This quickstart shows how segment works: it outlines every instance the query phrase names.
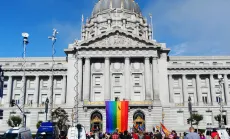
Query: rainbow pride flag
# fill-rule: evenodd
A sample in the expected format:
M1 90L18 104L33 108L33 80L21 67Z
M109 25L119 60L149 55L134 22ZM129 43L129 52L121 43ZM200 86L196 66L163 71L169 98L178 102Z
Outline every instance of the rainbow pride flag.
M111 133L113 133L117 128L119 132L125 132L123 131L128 130L128 108L129 102L127 101L106 101L106 132Z

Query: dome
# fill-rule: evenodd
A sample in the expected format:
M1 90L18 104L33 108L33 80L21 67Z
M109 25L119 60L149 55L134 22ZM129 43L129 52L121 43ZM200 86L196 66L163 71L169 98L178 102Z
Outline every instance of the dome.
M94 15L105 10L117 8L128 10L132 12L134 12L138 14L140 14L140 9L137 3L133 0L99 0L97 4L95 6L92 13Z

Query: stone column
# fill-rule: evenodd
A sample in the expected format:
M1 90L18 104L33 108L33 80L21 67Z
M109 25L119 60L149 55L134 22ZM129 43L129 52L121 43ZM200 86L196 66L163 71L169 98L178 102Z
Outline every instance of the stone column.
M155 57L153 57L152 64L152 70L153 76L152 74L153 78L153 99L155 100L159 100L159 87L158 80L159 82L158 77L158 67L157 58Z
M39 79L40 81L39 76L40 75L36 75L35 80L35 90L33 102L33 106L36 107L39 105L38 99L39 100L38 98L39 96L40 84Z
M8 91L8 99L6 103L10 103L10 102L13 98L12 90L13 86L12 87L13 83L12 80L12 76L9 76L7 89Z
M198 105L198 95L196 90L194 93L194 105ZM196 78L194 76L192 79L193 88L194 86L197 90L196 85Z
M90 70L91 72L90 67L90 59L91 58L87 57L85 59L85 66L84 79L83 90L84 98L83 99L87 101L89 101L90 97L90 77L91 73Z
M78 99L82 101L83 97L82 94L82 84L83 70L82 59L80 56L78 59L78 90L79 96L78 94L79 98Z
M184 73L182 76L182 85L183 83L182 91L183 89L182 93L184 97L183 99L185 100L183 101L184 105L186 105L188 101L188 97L187 88L187 83L186 76Z
M26 104L26 100L27 96L25 95L27 95L26 92L27 88L26 90L27 86L26 88L26 77L25 76L23 77L22 75L21 86L21 90L22 90L20 94L20 103L18 103L22 106L24 104ZM21 98L24 96L24 99ZM22 101L23 101L23 102L22 103Z
M61 100L61 104L64 104L65 102L66 91L67 83L66 81L67 79L66 75L63 75L62 86Z
M146 57L145 60L145 92L146 90L145 95L145 99L147 100L151 100L151 85L150 76L151 78L150 71L150 64L149 57Z
M48 94L47 92L48 96L47 96L49 100L50 103L51 101L51 97L52 97L53 103L54 104L55 104L54 100L54 84L53 79L54 81L54 75L53 78L51 74L49 77L49 85L50 87L48 89ZM51 94L52 92L53 91L53 95ZM53 88L52 86L53 83ZM52 88L51 89L51 87L52 87ZM53 89L53 90L52 90L52 89ZM52 95L52 96L51 96L51 95Z
M110 61L109 57L106 57L105 60L105 66L104 73L104 77L105 81L104 79L105 84L103 85L105 85L105 89L104 94L105 100L111 100L111 96L110 93L111 95L110 90Z
M225 96L227 105L230 105L230 99L229 90L228 79L227 74L224 74L224 91L225 89L224 93L225 91Z
M210 84L210 80L207 76L205 80L206 80L207 87L209 90L207 96L208 94L208 105L211 105L212 101L211 100L211 96L212 98L210 87L211 87Z
M202 92L200 90L200 75L198 74L196 74L196 89L198 100L198 105L202 105L203 104L202 97Z
M212 103L213 105L217 105L216 98L215 86L214 75L212 74L210 74L210 86L212 99Z
M131 90L130 87L130 58L129 57L125 57L125 99L130 100L131 98L132 92L129 90Z
M170 103L173 103L174 102L174 98L173 85L173 78L171 74L169 76L169 84L168 82L169 86L170 99Z

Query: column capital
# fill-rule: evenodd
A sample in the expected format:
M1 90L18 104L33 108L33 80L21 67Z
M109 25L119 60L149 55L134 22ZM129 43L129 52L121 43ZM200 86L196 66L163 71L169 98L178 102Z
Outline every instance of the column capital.
M86 60L90 60L92 58L90 56L86 56L85 58Z
M157 60L157 57L154 57L151 59L156 60Z
M149 60L151 58L149 57L145 57L145 60Z
M80 56L77 56L78 59L82 59L84 57Z
M105 60L110 60L110 57L105 57Z
M131 57L127 56L126 55L125 60L129 60L130 58Z

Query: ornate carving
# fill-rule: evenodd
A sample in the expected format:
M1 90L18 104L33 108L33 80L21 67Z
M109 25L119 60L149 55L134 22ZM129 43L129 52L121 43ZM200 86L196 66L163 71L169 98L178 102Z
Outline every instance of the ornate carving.
M144 43L133 39L125 36L116 34L117 35L112 35L101 40L95 42L89 45L90 46L145 46L146 44Z

